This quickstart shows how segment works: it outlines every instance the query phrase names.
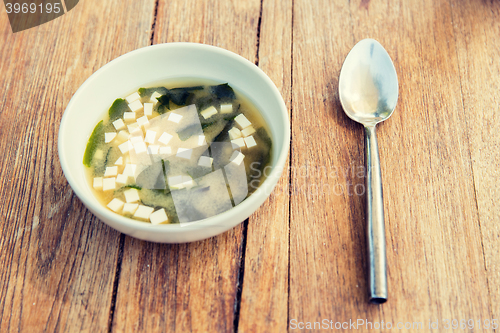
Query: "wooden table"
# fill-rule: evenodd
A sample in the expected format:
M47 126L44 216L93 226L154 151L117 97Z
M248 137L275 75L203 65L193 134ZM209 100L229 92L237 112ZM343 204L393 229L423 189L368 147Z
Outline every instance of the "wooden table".
M473 0L374 1L306 0L113 0L99 1L83 0L64 16L36 28L12 34L5 8L0 11L0 332L78 331L251 332L283 332L326 323L344 327L346 331L371 331L369 325L352 326L357 319L372 322L374 332L381 321L394 327L422 322L421 331L429 331L429 321L445 333L446 320L474 320L474 332L493 332L485 328L484 320L500 319L500 181L499 162L500 140L500 2ZM192 244L164 245L140 241L114 231L95 218L76 197L62 174L57 152L58 127L65 108L78 87L98 68L126 52L155 43L186 41L216 45L242 55L259 66L276 83L290 111L292 134L289 166L269 200L245 222L220 236ZM385 305L369 305L366 296L365 215L363 129L344 115L338 99L338 78L343 60L355 42L368 37L378 39L393 58L399 78L400 92L397 110L378 130L384 187L390 299Z

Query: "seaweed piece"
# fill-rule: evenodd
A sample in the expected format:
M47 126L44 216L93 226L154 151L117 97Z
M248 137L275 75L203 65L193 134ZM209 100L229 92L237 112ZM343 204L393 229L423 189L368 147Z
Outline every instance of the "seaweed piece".
M170 98L170 97L168 93L157 98L160 104L169 110L170 110L170 104L169 106Z
M215 125L215 121L213 121L211 122L202 124L202 129L204 129L208 128L208 127L213 125L214 123Z
M181 141L185 141L197 133L199 128L197 124L194 124L183 129L178 132L177 131L178 136Z
M224 127L221 131L214 139L212 142L221 142L228 141L229 137L229 133L228 135L229 130L233 127L234 123L234 121L228 121Z
M130 111L130 109L127 104L126 100L120 98L115 100L110 108L109 107L108 114L111 122L119 118L123 117L124 112Z
M148 98L152 97L151 96L155 91L162 95L166 94L167 90L165 87L163 87L159 86L161 87L143 88L138 89L138 92L141 98L147 97Z
M137 185L133 184L131 185L125 185L124 188L130 188L140 190L143 188Z
M256 135L258 135L262 141L266 142L264 143L269 147L269 151L271 149L272 145L272 141L267 132L263 127L261 127L256 131Z
M215 86L211 86L210 89L211 93L216 95L217 98L227 100L232 100L236 98L235 94L233 90L229 85L228 83L224 83L224 84L217 85Z
M177 105L180 106L184 106L189 97L193 97L195 95L191 92L197 90L202 90L204 86L196 86L194 87L187 87L170 89L168 92L171 101Z
M196 105L198 113L199 113L209 107L215 105L215 100L213 96L204 96L206 97L202 97L196 100L194 104Z
M169 96L171 101L177 105L181 106L185 105L187 99L191 94L188 90L181 88L177 88L169 90Z
M110 147L107 151L104 163L105 168L108 165L109 157L112 148Z
M231 116L227 116L223 117L224 120L229 121L235 120L233 119L239 114L235 114Z
M84 155L83 162L84 166L90 167L95 151L99 142L103 140L104 136L103 129L103 121L101 120L95 127L88 141Z
M161 115L162 114L166 113L167 111L167 107L163 105L158 105L158 107L156 111Z

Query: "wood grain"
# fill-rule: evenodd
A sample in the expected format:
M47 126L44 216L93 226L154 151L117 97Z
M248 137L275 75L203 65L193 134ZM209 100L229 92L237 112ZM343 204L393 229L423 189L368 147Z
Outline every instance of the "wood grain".
M321 0L258 0L244 1L200 0L117 1L81 2L66 15L39 27L12 35L6 13L0 10L0 199L0 332L109 331L281 332L294 330L290 323L330 320L338 322L360 319L376 322L423 322L422 331L428 331L428 321L438 322L445 332L443 319L492 319L500 313L500 209L497 203L500 192L499 153L500 135L496 129L500 110L500 5L499 1ZM64 179L57 155L57 131L62 114L73 93L95 70L119 55L150 44L176 41L200 42L226 48L259 65L273 79L291 111L292 135L290 169L284 174L271 198L245 223L217 237L191 244L165 245L144 242L120 234L104 225L85 209ZM338 100L338 78L343 59L358 40L369 37L379 40L393 58L399 77L400 96L394 116L377 127L383 175L389 270L390 300L380 307L366 303L365 239L364 150L362 127L345 116ZM473 332L493 331L475 326Z
M287 330L288 302L289 226L289 173L287 160L287 167L270 198L249 220L245 255L244 278L242 289L241 306L237 328L239 332L283 332ZM262 2L262 8L258 60L258 65L273 81L279 89L288 108L290 108L291 90L291 59L292 1L266 1Z
M109 1L101 3L83 2L68 14L46 24L17 34L12 34L4 10L0 16L0 33L2 40L0 67L2 74L0 78L0 149L2 156L0 163L0 267L0 332L76 331L107 331L117 259L119 234L107 227L86 210L70 188L62 173L57 154L58 126L63 112L73 93L92 72L120 54L149 43L149 34L144 32L150 27L154 1L138 2ZM138 12L142 13L132 22L124 19ZM127 9L116 12L117 7Z
M480 319L489 316L491 307L484 264L469 154L467 125L463 108L456 48L453 38L452 9L447 2L419 2L403 1L396 5L390 2L351 1L348 7L345 3L295 1L294 9L293 132L292 166L313 172L320 166L326 168L318 175L306 175L302 182L298 173L292 173L293 191L306 184L324 181L331 191L315 197L311 189L291 197L290 288L290 318L305 321L319 321L324 318L345 320L361 318L379 322L418 321L427 324L429 320L464 318ZM368 37L378 39L393 57L400 81L400 96L397 108L392 118L380 126L378 132L384 182L389 273L390 299L386 306L367 305L364 263L364 195L332 193L331 189L349 188L349 183L362 188L364 177L353 172L338 176L336 168L354 170L364 163L362 127L345 118L338 102L337 80L343 59L355 42ZM307 111L314 111L315 117L310 117Z
M498 317L500 310L500 256L500 207L497 202L500 195L500 135L496 129L500 121L500 65L497 60L499 56L500 32L500 2L496 1L487 2L481 1L472 1L468 2L452 1L452 16L460 75L460 83L463 100L463 109L467 126L472 170L484 255L484 263L488 281L489 302L491 307L491 317Z
M292 144L291 158L290 273L289 320L298 322L319 321L323 319L349 319L357 311L363 319L367 316L363 266L364 262L364 196L354 195L354 188L363 184L364 178L359 176L359 166L363 166L363 129L345 117L337 99L338 79L341 64L353 44L352 29L348 2L315 1L294 1L293 41Z
M235 309L239 301L237 295L245 234L244 225L239 226L219 236L200 242L185 245L167 246L142 242L126 238L116 303L116 313L113 323L113 331L152 331L232 332L235 318ZM256 60L258 23L260 12L260 1L231 2L207 0L203 1L159 1L154 32L154 43L171 42L198 42L219 46L239 54L253 62ZM151 269L144 269L145 264L150 264Z

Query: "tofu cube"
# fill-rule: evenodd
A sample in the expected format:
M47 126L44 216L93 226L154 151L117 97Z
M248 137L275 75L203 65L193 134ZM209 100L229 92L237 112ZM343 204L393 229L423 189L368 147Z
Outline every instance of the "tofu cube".
M143 142L143 140L142 136L131 136L130 138L130 142L133 144L141 142Z
M107 207L111 209L113 211L119 213L123 206L124 206L124 202L119 199L115 198L108 203Z
M140 100L136 100L133 102L128 104L129 107L131 111L136 112L142 109L143 107L143 105Z
M183 187L182 185L183 179L182 175L178 175L180 176L174 176L168 177L168 184L170 189L182 189Z
M123 120L122 119L118 119L113 122L113 126L114 126L116 130L121 130L125 128L125 124Z
M136 119L136 115L135 112L124 112L123 116L123 120L126 122L132 122Z
M127 125L128 130L131 134L140 131L140 127L138 123L133 123L129 125Z
M133 215L137 209L139 205L140 204L134 203L126 203L123 205L123 209L122 213L124 214L128 214Z
M239 125L241 129L245 129L247 127L251 125L251 122L242 114L240 114L234 118L235 122Z
M140 94L139 96L138 92L136 92L132 94L127 97L126 98L127 103L131 103L139 99L140 99Z
M189 176L184 175L180 175L178 176L168 177L168 180L169 188L173 190L177 190L182 189L188 187L192 187L194 184L193 179Z
M164 144L167 145L172 138L173 136L165 132L160 136L160 138L158 140L159 142Z
M160 146L158 145L149 145L148 148L148 154L155 155L157 155L159 152Z
M234 127L228 131L229 137L230 135L230 140L238 139L238 138L242 137L242 133L238 128Z
M130 141L126 141L118 146L118 147L123 155L124 154L128 152L129 150L133 148L133 147Z
M137 166L134 164L126 164L124 169L123 174L124 175L135 178L135 174L136 168Z
M110 167L106 167L104 177L108 177L115 176L118 174L118 168L117 166L114 166Z
M117 135L117 133L113 132L108 132L110 133L105 133L105 143L108 143L112 141Z
M212 166L213 158L211 158L207 156L201 156L199 159L198 164L199 166L210 167Z
M220 109L221 113L224 114L228 114L233 112L233 105L231 104L221 104Z
M149 218L152 224L159 224L168 221L168 218L166 214L165 209L161 209L152 213Z
M232 145L233 143L233 148L238 148L238 147L240 148L245 147L245 143L244 139L240 137L240 138L232 140L231 141Z
M237 151L235 151L229 160L233 163L237 165L241 165L242 162L244 158L244 156L241 152Z
M153 109L153 105L155 104L151 103L144 103L144 114L147 116L152 116Z
M151 96L150 98L150 102L154 104L155 106L158 101L157 98L161 97L162 95L159 93L155 91Z
M130 135L127 131L123 130L121 130L118 134L116 138L119 142L123 142L127 140L128 140L128 139Z
M255 128L254 130L253 126L249 126L247 127L241 131L241 135L242 133L243 137L245 137L249 136L255 133Z
M154 209L154 208L142 205L139 205L133 216L140 219L148 220L150 216L153 213Z
M139 126L143 126L149 123L148 118L147 116L142 116L144 117L141 117L137 119L137 123Z
M189 176L182 176L182 186L185 188L189 188L193 186L194 184L193 179Z
M130 178L126 175L122 174L118 174L116 178L116 183L122 185L126 185L128 182L128 178Z
M206 139L204 135L199 135L198 138L198 145L201 146L205 144L206 144Z
M210 106L210 107L200 112L200 114L205 118L203 119L207 119L218 113L214 106Z
M147 152L147 147L145 143L141 141L133 144L135 152L138 154L144 153Z
M95 177L93 181L93 188L98 190L102 190L103 186L103 178L101 177Z
M136 189L132 188L123 192L127 203L131 203L136 202L140 200L139 191Z
M159 150L159 154L164 155L170 155L172 154L172 150L171 147L160 147Z
M121 155L116 161L114 164L117 165L121 165L119 166L123 165L123 158Z
M145 142L150 144L154 144L156 139L156 131L148 130L147 129L145 140L144 140Z
M177 114L173 112L171 112L168 118L168 121L171 121L175 123L179 123L181 120L182 119L182 115Z
M111 177L113 178L107 178L103 179L103 191L107 191L116 189L116 181L115 177Z
M245 137L244 140L247 147L248 148L250 148L257 145L257 144L253 136L247 136L249 137Z
M179 147L176 156L180 158L189 159L191 158L192 153L192 149L180 148Z
M104 155L104 153L102 149L96 149L95 153L94 154L94 159L99 159L97 160L103 159Z

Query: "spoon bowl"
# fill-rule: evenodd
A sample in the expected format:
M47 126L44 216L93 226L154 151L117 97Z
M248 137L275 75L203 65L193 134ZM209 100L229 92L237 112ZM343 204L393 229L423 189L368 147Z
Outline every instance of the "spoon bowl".
M345 112L351 119L364 125L365 129L366 159L366 208L368 267L368 292L370 302L378 304L386 302L388 296L386 252L382 183L379 154L375 128L378 123L389 118L395 109L398 97L398 81L396 71L389 55L379 42L372 39L364 39L355 45L346 58L342 67L339 79L339 94L341 103Z
M395 109L398 97L398 80L394 65L389 55L380 43L373 39L364 39L356 44L349 53L344 62L339 79L339 86L340 100L344 110L348 117L357 122L367 125L374 125L389 118Z

